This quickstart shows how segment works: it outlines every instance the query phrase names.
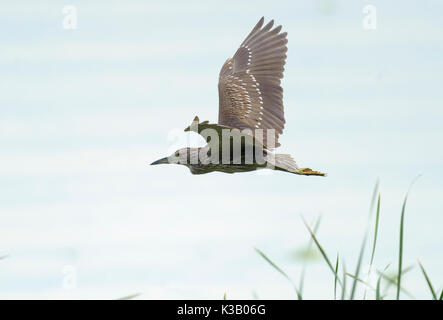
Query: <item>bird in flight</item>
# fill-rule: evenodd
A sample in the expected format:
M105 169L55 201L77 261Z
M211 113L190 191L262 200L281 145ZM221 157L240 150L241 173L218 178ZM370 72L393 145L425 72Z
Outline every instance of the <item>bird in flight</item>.
M207 121L200 122L197 116L192 123L185 131L195 131L204 137L208 144L204 147L179 149L168 157L155 161L150 165L165 164L179 164L186 165L190 170L192 174L201 174L217 171L228 173L245 172L265 168L303 175L325 176L324 173L307 168L299 168L293 158L288 154L276 154L273 149L279 146L278 137L282 134L285 122L283 106L283 90L281 86L287 49L287 32L281 33L282 26L274 27L273 19L265 25L263 16L240 46L232 58L228 58L222 67L219 76L218 90L219 94L219 115L217 124L212 124Z

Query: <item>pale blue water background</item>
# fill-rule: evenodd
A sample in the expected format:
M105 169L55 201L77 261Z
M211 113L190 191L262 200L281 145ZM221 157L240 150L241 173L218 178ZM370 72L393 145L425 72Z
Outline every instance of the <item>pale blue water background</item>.
M410 182L419 174L423 174L412 189L406 211L405 266L413 264L420 258L438 289L443 287L443 147L443 22L441 1L323 1L178 1L174 2L128 1L2 1L0 9L0 255L10 255L0 262L0 298L117 298L140 291L140 298L221 298L226 290L228 298L251 298L253 290L261 298L296 298L289 283L252 250L255 245L264 251L297 281L301 270L301 263L293 259L293 252L309 240L300 215L311 221L322 213L322 223L318 237L333 260L338 250L353 272L365 226L373 184L380 177L382 194L380 236L374 264L381 269L391 262L391 272L396 268L400 209ZM203 120L217 121L218 103L217 83L219 69L262 15L275 19L288 32L289 48L283 88L287 125L281 140L281 152L292 153L299 164L328 172L327 179L278 173L192 176L184 166L147 166L151 162L170 153L169 133L187 126L196 114ZM332 298L334 280L322 260L308 266L305 290L307 298ZM429 298L429 292L417 266L402 280L406 288L419 298ZM78 30L70 31L62 29L62 7L68 3L78 7ZM363 8L366 3L377 6L377 30L362 30ZM74 288L63 287L63 267L74 266L77 280Z

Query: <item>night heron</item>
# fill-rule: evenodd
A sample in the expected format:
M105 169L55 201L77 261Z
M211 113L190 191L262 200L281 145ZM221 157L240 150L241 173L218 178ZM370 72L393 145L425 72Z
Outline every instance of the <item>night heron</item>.
M218 171L229 173L243 172L266 168L304 175L326 176L324 173L306 168L299 168L293 158L287 154L274 154L273 149L279 146L278 137L282 134L285 123L283 105L283 90L280 85L283 74L287 48L287 32L281 33L282 26L272 28L275 22L272 20L264 26L263 16L240 46L232 58L227 59L220 72L218 85L219 97L219 113L218 124L211 124L206 121L202 122L196 117L191 125L184 131L195 131L204 137L208 143L205 147L179 149L170 156L153 162L152 165L173 163L186 165L194 175Z

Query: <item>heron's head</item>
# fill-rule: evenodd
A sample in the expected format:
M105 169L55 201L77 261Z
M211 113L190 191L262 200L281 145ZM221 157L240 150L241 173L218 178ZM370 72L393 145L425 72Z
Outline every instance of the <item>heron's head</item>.
M187 148L183 148L179 149L169 156L158 160L151 163L151 165L166 164L177 164L188 165L190 162L191 164L190 159L195 155L199 156L198 155L198 151L196 152L193 150L198 148L193 148L185 147Z

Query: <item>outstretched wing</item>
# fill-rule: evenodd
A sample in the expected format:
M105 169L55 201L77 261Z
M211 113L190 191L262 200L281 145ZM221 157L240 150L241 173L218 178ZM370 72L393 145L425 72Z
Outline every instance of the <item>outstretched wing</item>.
M285 124L283 105L283 90L280 85L283 74L287 48L287 32L281 33L281 26L272 29L274 23L273 19L263 27L264 17L257 24L241 45L233 57L228 59L223 66L220 73L218 86L219 92L219 124L239 129L263 129L263 142L267 146L267 132L270 128L275 130L275 147L279 147L278 138L282 132Z

